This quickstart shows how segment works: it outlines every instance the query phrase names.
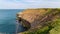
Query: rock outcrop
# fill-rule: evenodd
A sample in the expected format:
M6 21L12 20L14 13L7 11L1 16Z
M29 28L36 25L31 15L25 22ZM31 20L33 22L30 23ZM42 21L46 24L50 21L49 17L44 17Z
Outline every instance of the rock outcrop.
M54 15L59 14L60 11L55 11L58 9L28 9L26 10L25 10L21 12L17 13L17 19L19 22L20 23L30 31L31 31L37 28L37 29L40 28L41 28L48 25L48 23L45 23L52 20L53 16L56 16Z
M21 20L24 22L26 19L26 22L22 24L27 26L24 27L29 27L28 23L29 24L32 25L30 27L34 28L36 24L37 23L33 23L38 21L35 20L39 20L39 22L41 18L42 20L42 17L49 11L45 9L26 9L28 10L24 10L24 11L17 14L18 20L20 19Z

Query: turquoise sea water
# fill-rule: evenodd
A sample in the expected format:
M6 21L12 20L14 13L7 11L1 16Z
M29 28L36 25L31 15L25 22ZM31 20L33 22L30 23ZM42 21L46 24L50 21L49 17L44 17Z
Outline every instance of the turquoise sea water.
M16 24L17 26L16 18L16 14L19 12L24 11L21 9L0 9L0 33L16 33L16 28L17 28ZM22 26L20 25L18 29L18 32L20 32L24 30Z

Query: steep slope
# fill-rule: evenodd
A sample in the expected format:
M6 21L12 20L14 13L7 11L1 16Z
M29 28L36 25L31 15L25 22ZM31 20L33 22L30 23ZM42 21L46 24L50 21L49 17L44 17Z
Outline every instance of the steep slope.
M39 31L36 34L38 33L43 34L43 33L40 32L45 32L47 34L54 26L52 27L52 25L51 24L53 24L54 25L55 23L53 24L53 23L51 23L53 21L53 19L56 19L54 17L57 15L59 16L59 13L60 13L60 9L29 9L17 14L17 17L18 19L17 20L19 20L19 18L22 18L22 19L20 19L21 21L20 22L22 22L23 26L28 28L29 26L28 24L30 24L31 26L30 26L30 29L28 30L30 32L30 34L34 32L35 34L36 30ZM25 22L23 22L24 20ZM28 23L26 23L28 21ZM24 19L22 20L22 19ZM26 21L25 20L26 20ZM39 30L40 29L40 30ZM46 32L45 32L46 31ZM27 33L26 34L27 34Z

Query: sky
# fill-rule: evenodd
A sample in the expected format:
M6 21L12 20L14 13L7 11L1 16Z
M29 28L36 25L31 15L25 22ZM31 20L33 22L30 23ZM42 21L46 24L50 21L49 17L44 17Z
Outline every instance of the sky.
M0 9L22 9L35 8L60 8L60 0L0 0Z

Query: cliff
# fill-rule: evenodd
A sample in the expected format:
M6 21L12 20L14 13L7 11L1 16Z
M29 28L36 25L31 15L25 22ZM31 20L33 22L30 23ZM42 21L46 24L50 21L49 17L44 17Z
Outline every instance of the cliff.
M56 24L54 23L50 23L60 17L59 15L60 11L60 9L50 9L46 8L48 9L28 9L21 12L17 13L17 19L19 22L20 23L29 30L26 31L26 32L29 31L31 34L31 32L35 32L35 31L40 29L40 31L45 30L44 31L46 30L47 32L46 33L51 30L51 29L55 26L50 24ZM39 32L39 34L40 33L42 32Z

